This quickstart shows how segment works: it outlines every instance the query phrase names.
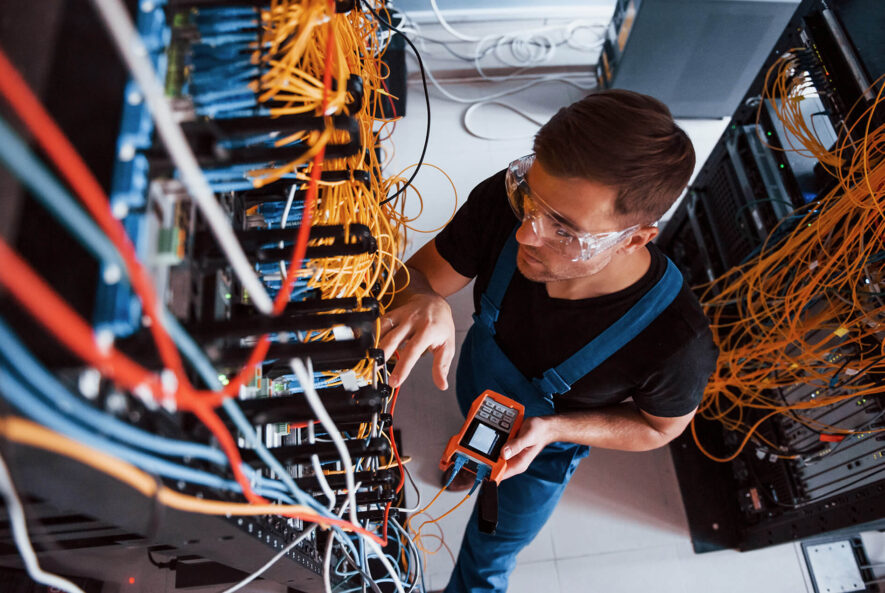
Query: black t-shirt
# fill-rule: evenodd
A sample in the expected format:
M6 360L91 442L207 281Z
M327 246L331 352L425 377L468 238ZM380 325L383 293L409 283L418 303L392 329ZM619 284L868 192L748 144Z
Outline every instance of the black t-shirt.
M699 404L704 387L715 367L718 352L713 342L708 322L691 290L683 283L681 291L672 303L635 338L573 385L571 391L553 396L557 412L573 411L620 403L631 396L639 408L654 416L675 417L689 413ZM645 275L632 286L611 294L579 300L558 299L548 296L545 284L529 281L516 269L503 301L496 325L495 339L503 351L528 379L541 376L544 371L563 362L627 312L664 274L667 259L657 247L650 243L651 265ZM518 222L507 201L503 170L479 184L453 219L435 239L436 248L444 259L460 274L475 278L474 301L476 310L489 281L500 251Z

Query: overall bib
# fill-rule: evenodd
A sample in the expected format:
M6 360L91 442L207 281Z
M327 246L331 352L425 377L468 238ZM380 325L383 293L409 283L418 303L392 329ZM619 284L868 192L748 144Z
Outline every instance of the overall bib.
M514 231L500 253L487 289L481 298L480 311L464 341L456 373L456 390L459 406L465 417L473 400L486 389L494 390L524 404L526 417L554 415L553 395L567 392L572 385L636 336L674 300L682 285L682 276L669 259L665 275L627 313L563 363L544 372L542 377L529 380L509 360L494 340L495 326L501 303L516 269L517 244ZM525 472L501 482L498 493L498 526L495 535L479 533L475 506L468 523L456 565L445 593L505 592L518 552L534 538L552 513L578 463L590 453L587 446L564 442L556 442L544 447Z

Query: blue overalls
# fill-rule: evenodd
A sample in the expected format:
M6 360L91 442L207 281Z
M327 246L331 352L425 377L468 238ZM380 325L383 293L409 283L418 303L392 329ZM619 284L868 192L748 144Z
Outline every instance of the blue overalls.
M682 276L669 259L665 275L626 314L566 361L546 371L541 378L529 380L516 368L499 347L494 338L496 322L502 301L516 268L517 244L514 231L501 251L487 289L481 298L480 310L464 341L457 369L456 388L458 403L465 417L473 400L486 389L494 390L524 404L526 417L554 414L553 395L568 391L572 385L636 336L674 300L682 285ZM545 447L524 472L500 483L498 495L498 524L495 536L479 533L475 507L469 520L456 565L445 593L505 592L518 552L534 538L552 513L577 465L590 452L587 446L564 442L556 442Z

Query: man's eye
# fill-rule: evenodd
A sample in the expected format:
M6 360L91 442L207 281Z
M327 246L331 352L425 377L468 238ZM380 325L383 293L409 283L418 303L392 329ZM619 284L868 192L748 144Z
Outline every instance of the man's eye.
M558 224L554 226L557 237L564 240L570 239L569 240L573 237L572 233L571 233Z

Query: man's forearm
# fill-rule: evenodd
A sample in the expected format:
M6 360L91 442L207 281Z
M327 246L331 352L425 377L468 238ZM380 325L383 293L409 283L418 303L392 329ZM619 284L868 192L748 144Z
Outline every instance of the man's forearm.
M661 447L672 439L675 435L659 431L649 424L638 410L632 404L619 404L595 410L572 412L543 417L545 428L550 431L552 441L563 441L610 449L630 451L644 451Z
M418 294L431 295L440 296L431 286L424 273L417 269L406 264L398 270L395 276L394 283L395 286L404 288L396 293L391 309L401 305L406 302L409 298Z
M517 435L502 448L502 455L508 463L503 479L524 472L532 461L549 443L560 441L582 444L594 447L628 451L644 451L661 447L681 433L695 412L674 418L652 416L639 411L630 404L619 404L599 409L526 418Z

